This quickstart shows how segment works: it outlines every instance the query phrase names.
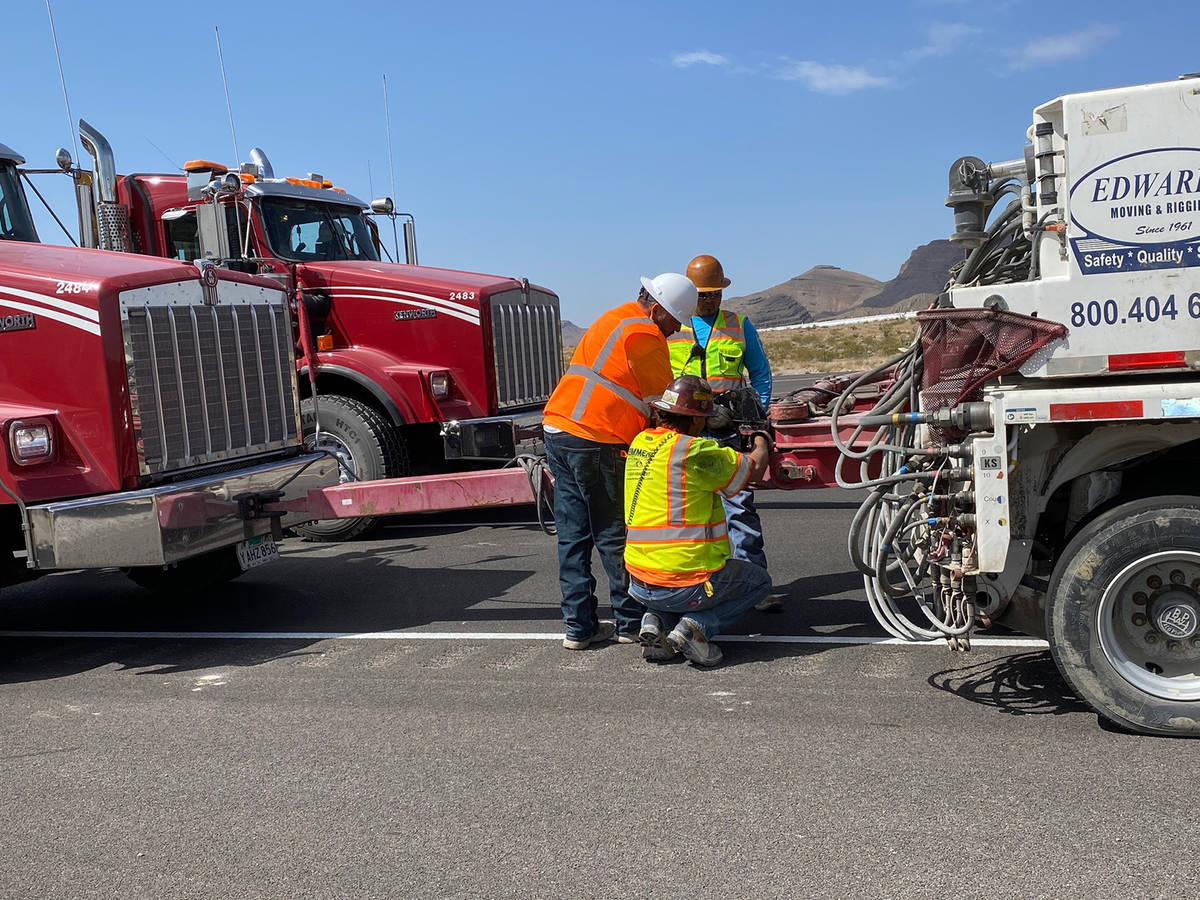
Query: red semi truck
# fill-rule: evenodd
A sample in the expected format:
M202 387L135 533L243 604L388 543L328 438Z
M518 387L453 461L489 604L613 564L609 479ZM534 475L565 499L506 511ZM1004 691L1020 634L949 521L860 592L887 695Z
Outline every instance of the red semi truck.
M511 460L519 450L533 448L540 437L541 409L562 372L561 321L558 296L528 280L419 266L411 217L405 228L406 263L388 262L373 215L394 215L390 199L364 203L315 173L302 178L277 178L264 152L256 148L236 172L205 160L187 163L184 174L117 174L111 148L99 131L80 121L81 139L95 161L95 173L82 173L81 219L95 211L95 229L84 228L84 242L104 249L130 251L185 261L207 260L224 269L269 275L302 300L316 367L315 380L319 403L313 404L305 359L298 360L304 434L319 432L322 446L338 455L346 471L364 479L379 479ZM366 531L372 518L305 525L300 532L313 540L342 540Z
M169 579L232 575L272 553L272 532L307 515L283 518L239 516L238 497L299 501L312 489L338 483L338 467L332 456L307 452L302 439L288 296L278 284L261 277L210 268L203 275L190 263L39 244L19 178L20 155L0 144L0 437L0 587L49 570L119 566L147 586Z
M292 295L277 280L214 265L39 243L20 178L23 158L0 143L0 587L56 570L120 567L139 583L152 588L196 588L221 581L277 556L276 542L285 528L318 520L338 524L372 515L529 503L534 495L524 469L514 468L377 480L345 479L342 455L324 446L313 452L303 439L294 318L306 322L305 308L292 309ZM121 207L90 204L91 179L79 176L83 235L120 231ZM72 168L64 150L59 166Z

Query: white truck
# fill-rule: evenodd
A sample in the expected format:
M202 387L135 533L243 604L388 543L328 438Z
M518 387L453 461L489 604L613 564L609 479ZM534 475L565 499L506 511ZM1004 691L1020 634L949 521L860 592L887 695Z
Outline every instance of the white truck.
M1200 280L1200 76L1185 76L1177 81L1062 96L1035 109L1023 157L999 163L965 156L951 166L948 204L955 212L955 235L968 253L936 307L921 314L918 343L896 360L896 380L866 416L855 416L864 435L881 425L865 451L843 445L838 482L871 488L851 527L850 553L863 574L873 611L892 635L911 640L947 639L955 649L967 649L972 629L996 622L1046 637L1057 665L1073 690L1101 716L1143 734L1200 735Z

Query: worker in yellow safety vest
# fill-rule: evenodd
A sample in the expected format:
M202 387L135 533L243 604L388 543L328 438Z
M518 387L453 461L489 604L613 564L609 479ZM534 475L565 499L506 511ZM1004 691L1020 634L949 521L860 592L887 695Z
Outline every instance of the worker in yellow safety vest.
M724 289L731 284L718 258L702 253L689 262L685 273L698 289L697 313L668 342L674 375L693 374L705 379L716 393L717 412L703 434L727 446L740 447L741 440L735 420L766 419L773 386L770 365L756 329L745 315L721 308ZM732 556L768 569L762 525L752 490L745 490L724 499ZM769 595L757 608L763 611L776 612L781 609L780 599Z
M772 582L765 568L731 557L723 498L735 494L762 475L768 463L769 441L763 432L752 435L752 450L745 454L700 436L713 409L713 392L707 383L695 375L684 375L672 381L659 400L652 401L656 425L638 434L629 447L625 471L625 564L630 576L630 595L647 608L639 632L645 660L664 661L680 654L699 666L718 665L723 654L712 639L768 594Z
M561 601L565 630L563 647L578 651L616 637L620 643L636 643L643 607L630 598L623 560L625 534L622 516L625 455L630 441L647 426L650 401L659 397L672 378L666 341L695 310L696 288L681 273L663 273L653 278L642 278L637 299L604 313L581 337L567 369L545 406L543 423L548 465L555 479L554 512L557 531ZM592 573L592 548L598 550L609 581L609 594L615 622L598 619L597 583Z

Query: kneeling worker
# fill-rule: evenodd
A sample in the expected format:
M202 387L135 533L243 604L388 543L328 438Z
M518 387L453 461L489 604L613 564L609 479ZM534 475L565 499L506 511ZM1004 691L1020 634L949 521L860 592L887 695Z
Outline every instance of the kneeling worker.
M723 498L735 495L763 473L768 463L769 447L767 436L755 433L751 452L743 454L700 435L713 408L713 392L707 383L695 375L676 377L659 400L651 402L657 425L638 434L629 447L625 471L626 567L630 574L630 595L647 608L639 633L645 659L663 661L679 653L697 665L714 666L722 660L721 650L710 640L767 595L772 582L764 567L731 557Z

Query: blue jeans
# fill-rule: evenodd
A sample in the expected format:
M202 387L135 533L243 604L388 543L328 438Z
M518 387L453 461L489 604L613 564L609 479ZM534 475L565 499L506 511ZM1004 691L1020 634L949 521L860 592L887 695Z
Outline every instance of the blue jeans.
M630 586L630 594L645 606L659 615L667 629L674 628L681 618L687 618L708 640L725 631L744 613L767 596L771 588L771 578L766 569L731 557L722 569L711 576L707 582L682 588L656 587L633 582Z
M764 547L763 530L760 517L755 504L753 491L745 490L730 498L721 497L725 510L732 558L745 561L764 569L768 568ZM739 449L741 440L737 433L704 431L704 436L715 440L723 446Z
M732 558L750 563L763 569L768 568L765 554L761 520L755 504L754 493L745 489L732 497L722 497L722 502L725 510Z
M545 437L548 462L554 478L554 514L557 530L562 608L566 638L582 641L594 634L598 628L596 580L592 573L592 548L598 549L609 582L610 600L619 634L637 635L643 610L629 595L627 573L624 565L625 533L623 500L624 488L625 446L599 443L562 432L546 432Z

